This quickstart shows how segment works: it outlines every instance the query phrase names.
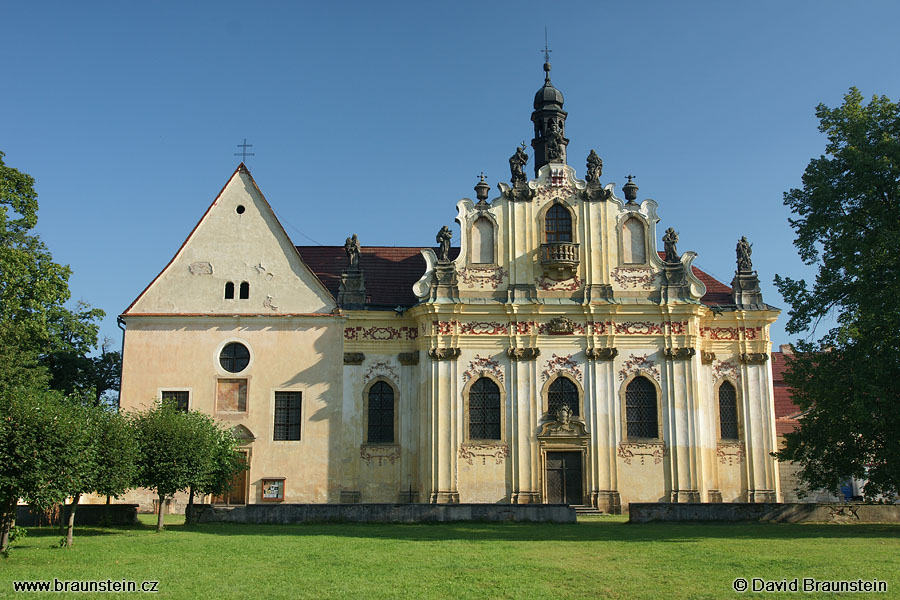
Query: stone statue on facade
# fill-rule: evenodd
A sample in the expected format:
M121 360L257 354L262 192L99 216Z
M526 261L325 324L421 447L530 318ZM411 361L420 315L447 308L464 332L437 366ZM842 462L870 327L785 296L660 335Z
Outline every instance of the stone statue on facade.
M596 154L595 150L592 149L587 159L587 169L585 179L588 183L599 183L599 177L601 176L603 163L601 158Z
M439 249L438 258L440 262L450 262L450 251L452 236L452 232L447 226L443 226L436 236L436 241L439 245Z
M549 161L557 161L562 158L562 143L563 137L555 120L551 120L546 135L546 156Z
M571 419L571 410L567 404L562 404L556 411L554 415L557 423L560 427L564 428L568 427L569 423Z
M738 272L747 272L752 271L752 263L751 259L752 249L752 244L749 243L745 236L741 236L743 237L738 241L736 249Z
M347 238L345 242L344 248L348 258L348 269L359 269L359 259L361 248L356 234L351 235L353 236Z
M679 239L678 235L672 227L667 229L663 238L665 254L665 262L670 263L675 263L679 262L679 257L677 251L676 245Z
M514 155L509 160L511 175L511 181L514 186L523 184L527 181L527 177L525 173L524 168L529 158L527 154L524 152L525 146L524 141L517 149Z

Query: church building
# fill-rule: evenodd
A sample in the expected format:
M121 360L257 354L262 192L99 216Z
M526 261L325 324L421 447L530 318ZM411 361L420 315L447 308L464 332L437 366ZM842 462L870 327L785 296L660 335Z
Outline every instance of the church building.
M246 167L241 163L166 267L121 315L125 325L121 409L141 410L166 397L185 409L202 411L233 428L250 467L218 503L569 503L619 513L631 502L768 502L780 500L774 404L769 331L780 311L763 302L747 239L738 241L736 272L730 287L694 267L695 252L678 253L678 233L668 227L657 250L657 203L640 197L631 178L620 190L602 180L602 160L591 150L582 179L570 164L563 94L551 84L549 64L533 102L533 179L525 172L530 158L522 145L510 159L510 183L500 183L495 197L483 179L475 187L476 199L456 203L461 245L452 248L447 226L423 247L366 246L354 234L341 246L294 246ZM153 495L139 490L128 497L150 507Z

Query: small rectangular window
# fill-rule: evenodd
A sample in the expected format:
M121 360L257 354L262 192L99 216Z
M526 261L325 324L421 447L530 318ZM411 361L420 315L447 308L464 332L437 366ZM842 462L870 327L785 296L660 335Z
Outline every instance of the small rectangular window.
M217 382L216 407L216 412L246 412L247 408L247 379L219 379Z
M183 412L187 412L189 405L189 391L180 391L182 390L175 391L167 390L161 392L161 397L163 401L170 401L174 403L177 410Z
M295 441L300 440L301 428L301 403L302 393L298 391L286 391L282 392L275 392L274 427L274 433L273 440L278 441Z

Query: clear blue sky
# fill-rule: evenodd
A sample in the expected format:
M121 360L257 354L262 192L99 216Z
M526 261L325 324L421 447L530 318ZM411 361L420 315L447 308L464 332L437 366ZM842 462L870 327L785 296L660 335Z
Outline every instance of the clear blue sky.
M72 294L108 312L100 333L119 341L115 318L169 260L238 164L236 145L246 136L255 155L246 162L295 244L339 245L353 231L364 245L432 245L439 226L453 223L457 199L468 196L482 170L492 186L509 177L507 160L519 142L531 140L531 101L542 80L543 27L549 27L554 83L566 96L570 161L581 175L591 147L604 159L603 181L622 185L628 173L636 174L641 196L659 202L660 232L672 225L681 235L679 250L699 252L696 264L728 284L734 272L734 245L741 234L754 243L754 259L768 303L787 308L771 284L774 274L811 277L795 252L782 192L797 186L806 163L825 149L813 111L818 102L837 106L850 86L900 99L898 2L459 2L258 3L218 2L5 2L2 10L4 73L0 102L0 145L8 164L36 177L41 209L38 230L58 261L72 266ZM774 343L786 343L785 314L773 330Z

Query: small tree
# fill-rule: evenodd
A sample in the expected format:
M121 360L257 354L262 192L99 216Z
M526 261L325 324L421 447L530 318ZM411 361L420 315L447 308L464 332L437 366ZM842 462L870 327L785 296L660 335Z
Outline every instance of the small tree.
M86 469L93 461L91 454L90 432L86 431L83 413L65 402L58 393L24 386L17 388L6 388L0 395L0 553L8 550L10 528L14 525L17 501L21 498L36 509L45 509L69 496L71 490L79 486Z
M206 443L211 450L207 463L190 488L189 504L186 512L188 523L193 520L193 507L194 493L216 495L222 494L229 490L236 475L247 468L246 461L243 454L237 449L237 443L231 430L218 425L205 415L200 415L206 418L202 427L203 435L206 439Z
M80 471L77 477L72 478L71 500L67 523L66 546L71 548L73 541L75 515L80 498L85 493L93 492L108 496L118 496L134 484L136 473L136 463L138 448L134 430L129 420L119 413L109 411L100 406L91 404L86 406L75 406L71 409L79 415L88 437L86 446L80 447Z

